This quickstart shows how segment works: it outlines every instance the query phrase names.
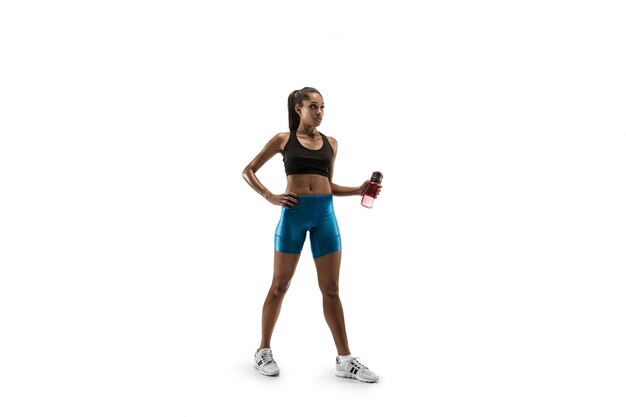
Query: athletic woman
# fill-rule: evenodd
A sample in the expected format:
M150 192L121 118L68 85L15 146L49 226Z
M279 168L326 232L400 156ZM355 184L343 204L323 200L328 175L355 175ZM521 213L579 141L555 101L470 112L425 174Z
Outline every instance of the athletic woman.
M252 188L269 202L282 207L275 235L274 268L272 283L262 308L262 329L260 346L255 353L255 366L262 375L275 376L279 375L279 368L273 357L270 341L281 307L282 302L295 271L308 232L311 249L317 272L318 282L323 298L323 312L337 348L336 375L340 377L353 378L365 382L377 382L378 376L350 354L338 284L341 258L341 238L333 207L333 196L357 196L363 193L368 181L357 187L340 186L332 182L334 164L337 151L337 140L318 131L324 115L324 100L318 90L308 87L293 91L288 98L289 132L279 133L269 140L262 150L243 170L243 177ZM283 156L287 180L286 191L281 194L273 194L259 180L256 173L266 162L279 153Z

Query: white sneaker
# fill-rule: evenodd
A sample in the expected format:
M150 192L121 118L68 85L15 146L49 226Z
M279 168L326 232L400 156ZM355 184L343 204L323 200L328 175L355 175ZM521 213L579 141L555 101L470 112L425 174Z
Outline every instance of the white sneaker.
M269 376L277 376L280 372L279 368L277 364L273 358L271 349L267 348L262 349L258 349L255 353L255 367L262 375Z
M335 375L339 377L349 378L353 378L363 382L372 383L378 381L379 377L365 366L356 358L352 356L350 356L342 361L338 356L336 359L336 371Z

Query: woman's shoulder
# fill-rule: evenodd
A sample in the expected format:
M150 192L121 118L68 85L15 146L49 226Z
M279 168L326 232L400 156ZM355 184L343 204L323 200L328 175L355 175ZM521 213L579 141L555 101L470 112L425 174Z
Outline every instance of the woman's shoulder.
M331 145L332 145L334 149L338 143L338 142L334 137L329 135L325 135L325 136Z
M289 139L290 133L291 132L280 132L276 134L269 140L269 143L280 143L285 142Z
M290 132L279 132L269 141L281 152L282 152L285 146L288 141L290 136Z
M336 152L337 150L337 146L338 142L337 141L333 136L322 134L327 140L330 145L333 152Z

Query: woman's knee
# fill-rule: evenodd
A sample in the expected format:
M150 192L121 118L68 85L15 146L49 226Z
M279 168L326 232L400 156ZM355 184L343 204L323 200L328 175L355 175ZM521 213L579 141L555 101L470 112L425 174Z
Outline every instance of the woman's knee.
M275 276L272 286L272 293L276 296L284 296L288 289L289 288L291 279L281 278L276 278Z
M333 283L329 284L321 285L320 287L323 297L328 298L338 298L339 296L339 287L337 283Z

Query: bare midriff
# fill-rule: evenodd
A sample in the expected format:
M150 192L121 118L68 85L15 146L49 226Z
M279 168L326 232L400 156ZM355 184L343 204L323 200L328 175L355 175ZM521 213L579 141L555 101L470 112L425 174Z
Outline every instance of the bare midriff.
M317 195L332 194L330 182L328 178L324 176L315 174L295 174L287 176L287 185L286 192L292 192L298 195Z

